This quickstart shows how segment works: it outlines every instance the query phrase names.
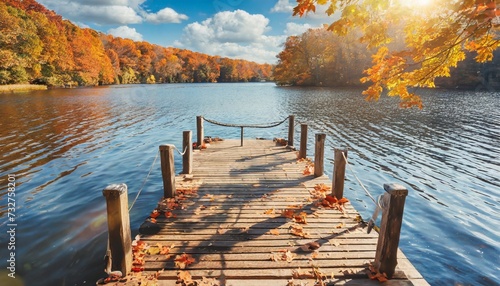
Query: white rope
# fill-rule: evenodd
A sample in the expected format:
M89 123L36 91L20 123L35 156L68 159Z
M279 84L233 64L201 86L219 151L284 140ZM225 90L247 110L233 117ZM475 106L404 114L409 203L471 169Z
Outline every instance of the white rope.
M131 205L130 204L129 211L130 211L134 205L142 191L144 187L144 186L148 179L150 175L154 165L159 155L159 151L158 151L148 173L143 182L142 185L135 198Z
M187 148L190 146L185 146L184 150L182 151L184 152L180 152L180 150L176 147L174 145L174 149L181 155L179 156L184 156L187 150Z
M365 187L358 177L357 177L349 163L346 156L344 152L342 152L342 156L344 157L344 161L345 160L347 165L351 171L353 175L356 179L360 185L369 197L370 197L374 204L379 206L380 208L380 205L369 192Z

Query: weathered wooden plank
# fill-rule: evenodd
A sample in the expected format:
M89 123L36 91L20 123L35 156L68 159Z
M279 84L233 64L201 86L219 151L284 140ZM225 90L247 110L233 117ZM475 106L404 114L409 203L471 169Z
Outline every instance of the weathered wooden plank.
M298 260L292 260L291 262L283 261L272 261L271 258L272 254L269 254L269 257L265 260L256 261L240 260L235 261L231 260L215 261L197 261L186 268L189 270L208 270L217 269L234 270L271 269L275 270L280 269L290 269L291 267L300 268L304 268L317 267L321 268L325 267L332 268L334 267L342 269L349 268L360 268L360 265L364 265L367 261L364 259L345 259L313 260L304 259ZM175 259L171 259L164 261L148 261L145 270L154 270L169 269L174 270L179 268L175 266Z
M313 259L313 261L335 259L372 259L375 254L375 251L357 252L323 252L320 251L316 252L301 252L294 257L293 261L302 260L308 260ZM194 255L198 261L253 261L270 260L271 252L267 253L242 253L238 254L230 253L219 253L215 254L211 253L198 253ZM146 258L146 261L153 261L158 262L171 260L175 257L166 255L151 255ZM176 254L176 252L172 252L169 254Z
M194 279L201 279L202 277L213 278L217 278L222 276L226 279L292 279L293 270L299 269L291 267L282 269L247 269L244 271L237 269L222 269L190 270L189 272ZM366 279L365 267L330 267L328 268L321 268L320 271L329 277L334 276L334 278L357 278ZM158 276L158 280L175 279L177 275L177 270L165 270ZM312 268L304 269L305 270L309 270ZM275 285L274 283L269 285Z

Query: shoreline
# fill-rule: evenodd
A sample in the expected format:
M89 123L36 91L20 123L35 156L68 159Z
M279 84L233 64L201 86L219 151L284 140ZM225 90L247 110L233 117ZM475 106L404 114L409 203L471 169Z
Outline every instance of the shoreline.
M27 91L40 90L47 90L47 86L45 85L22 84L21 84L13 84L9 85L0 85L0 93L19 92Z

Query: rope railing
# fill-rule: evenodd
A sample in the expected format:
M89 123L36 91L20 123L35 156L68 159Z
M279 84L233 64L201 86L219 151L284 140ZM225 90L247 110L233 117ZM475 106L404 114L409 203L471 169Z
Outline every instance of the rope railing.
M253 124L239 124L225 123L217 121L212 119L208 119L202 116L197 116L197 124L198 144L203 144L203 131L202 125L203 121L216 125L224 127L233 127L240 128L241 132L241 146L243 146L244 128L271 128L276 127L282 124L288 120L290 121L290 124L293 124L294 115L290 115L282 120L274 122L269 123ZM293 128L289 128L289 142L290 144L290 137L294 138L293 137Z
M184 156L187 150L188 146L185 146L184 150L181 152L178 148L174 146L175 150L177 151L180 156Z
M215 125L217 125L225 127L229 127L250 128L271 128L276 127L282 124L287 121L290 117L286 117L284 120L269 123L255 124L236 124L224 123L203 117L204 120Z
M375 209L373 214L368 222L367 229L367 233L370 233L374 228L378 233L380 229L376 225L376 220L379 215L380 211L388 207L389 194L385 193L378 196L377 200L374 198L358 177L354 172L344 152L341 153L349 169L361 187L367 195L372 200L375 205Z
M365 192L371 199L376 206L381 207L363 184L361 181L354 172L354 171L349 163L349 162L343 151L342 154L342 155L346 163L346 164L353 175L360 185L361 187Z
M159 155L159 150L156 155L150 168L148 173L143 181L142 185L137 194L135 198L129 208L129 212L130 211L139 197L149 177Z

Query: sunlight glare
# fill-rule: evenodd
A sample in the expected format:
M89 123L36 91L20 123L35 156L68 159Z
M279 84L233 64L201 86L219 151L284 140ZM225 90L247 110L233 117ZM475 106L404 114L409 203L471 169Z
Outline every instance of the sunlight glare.
M413 7L417 8L422 7L428 7L432 4L433 0L399 0L400 3L405 6L409 7Z
M432 0L414 0L415 2L415 6L426 6L430 4Z

